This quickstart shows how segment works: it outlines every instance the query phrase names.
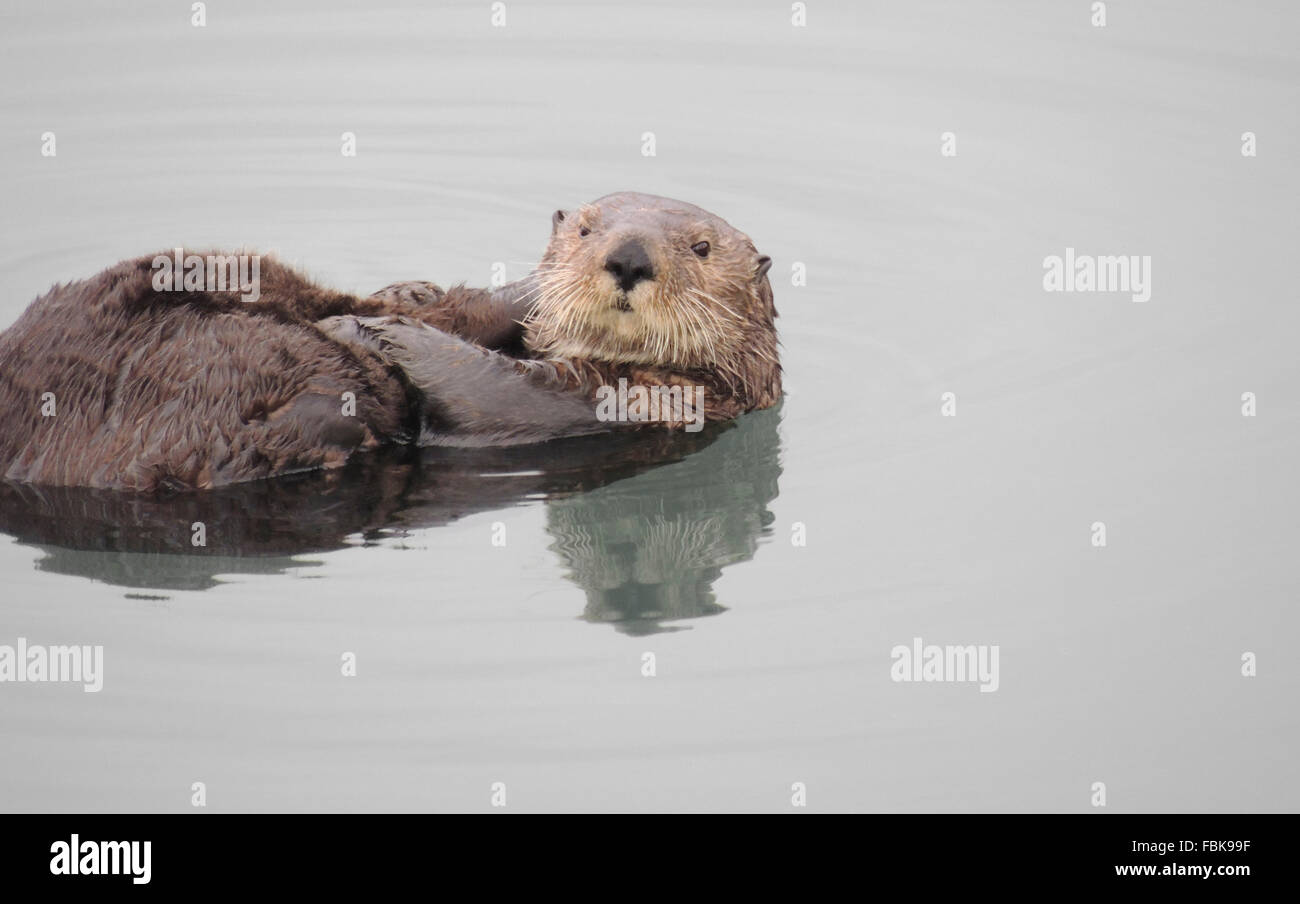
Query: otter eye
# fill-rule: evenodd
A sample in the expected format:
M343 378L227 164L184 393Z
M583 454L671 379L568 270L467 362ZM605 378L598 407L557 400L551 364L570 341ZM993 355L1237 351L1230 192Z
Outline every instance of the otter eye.
M710 246L708 242L700 242L692 245L692 250L699 258L706 258L708 255L710 250Z
M587 226L583 226L579 228L579 232L580 236L585 237L590 234L590 230Z

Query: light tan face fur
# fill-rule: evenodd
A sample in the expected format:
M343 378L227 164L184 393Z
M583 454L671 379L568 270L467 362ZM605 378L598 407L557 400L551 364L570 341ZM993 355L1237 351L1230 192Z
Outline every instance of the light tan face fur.
M660 366L672 369L732 369L746 354L775 358L772 299L766 276L771 260L760 255L749 238L719 218L695 206L649 195L622 193L606 197L571 212L557 211L553 223L553 234L539 269L541 281L533 314L527 322L528 344L546 356ZM625 290L608 268L612 257L630 241L644 250L653 273Z

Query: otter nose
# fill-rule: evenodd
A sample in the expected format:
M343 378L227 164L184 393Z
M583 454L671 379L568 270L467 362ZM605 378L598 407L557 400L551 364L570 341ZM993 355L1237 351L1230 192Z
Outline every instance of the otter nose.
M606 258L605 269L610 272L622 290L629 293L639 281L653 279L654 271L652 262L644 246L638 241L634 239L624 242Z

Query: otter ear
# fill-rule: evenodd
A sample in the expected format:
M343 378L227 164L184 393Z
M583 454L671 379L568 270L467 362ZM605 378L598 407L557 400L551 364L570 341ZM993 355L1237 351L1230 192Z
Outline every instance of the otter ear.
M762 255L757 258L756 279L762 279L768 272L772 265L772 259L768 256Z
M567 212L561 209L557 209L553 214L552 219L552 234L554 235L559 229L561 224L567 215Z

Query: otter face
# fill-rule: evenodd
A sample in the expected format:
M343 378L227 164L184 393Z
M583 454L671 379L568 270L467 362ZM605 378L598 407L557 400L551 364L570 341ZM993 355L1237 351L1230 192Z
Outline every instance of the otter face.
M767 273L772 260L759 254L751 240L720 218L690 204L639 193L617 193L570 211L555 212L552 236L540 266L537 301L526 323L528 345L536 352L549 356L657 366L677 370L714 370L739 376L750 368L745 359L757 357L776 367L775 314Z

